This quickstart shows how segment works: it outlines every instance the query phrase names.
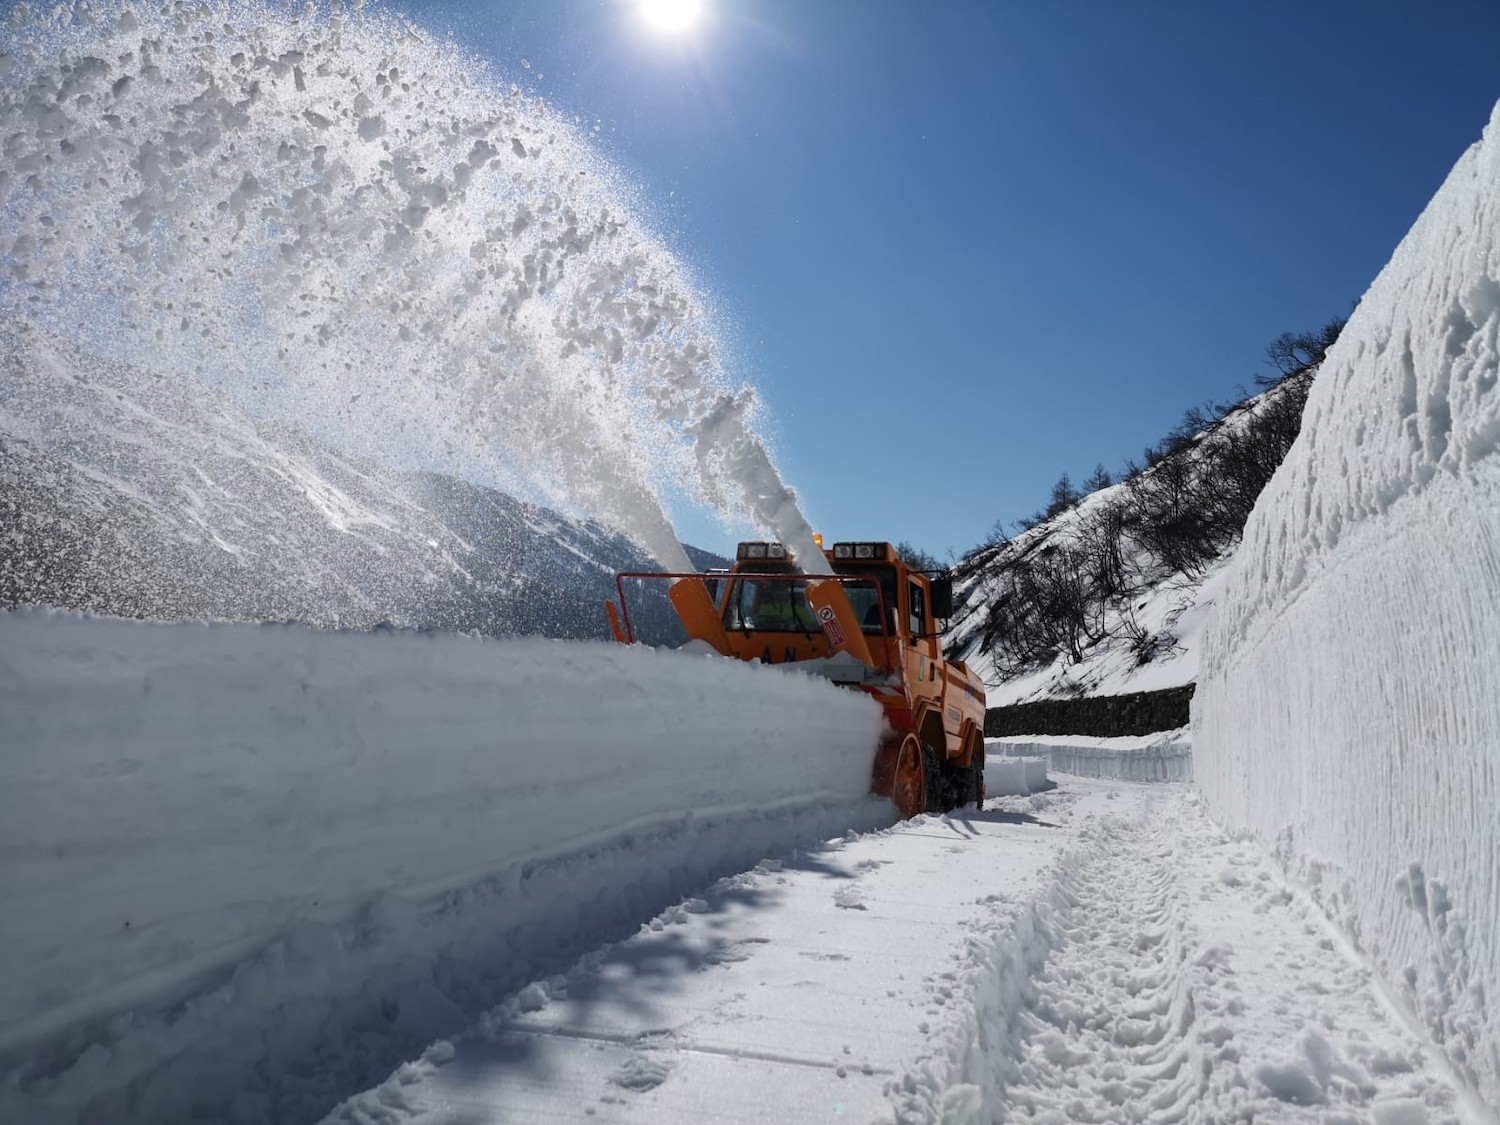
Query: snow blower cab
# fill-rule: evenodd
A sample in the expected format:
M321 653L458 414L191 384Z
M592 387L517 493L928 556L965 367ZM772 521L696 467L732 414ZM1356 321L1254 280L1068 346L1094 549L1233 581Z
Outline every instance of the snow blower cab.
M942 656L939 621L952 613L952 581L911 568L888 542L839 542L823 552L829 573L808 573L782 543L756 541L739 544L733 566L725 571L690 574L624 573L616 577L620 604L606 603L613 634L622 644L636 641L626 594L626 580L670 582L667 597L690 641L737 660L798 664L844 687L865 692L881 703L887 722L886 733L874 751L872 791L891 798L903 816L946 811L983 801L983 728L985 701L983 684L962 663Z

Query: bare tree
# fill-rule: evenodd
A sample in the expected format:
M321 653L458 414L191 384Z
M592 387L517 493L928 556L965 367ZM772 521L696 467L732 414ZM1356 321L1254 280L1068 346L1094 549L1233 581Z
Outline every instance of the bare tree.
M1077 536L1077 549L1095 597L1103 602L1126 591L1127 587L1124 529L1126 520L1126 504L1121 501L1104 504L1080 525Z
M1178 571L1188 574L1199 574L1216 553L1215 544L1202 517L1202 500L1204 485L1191 458L1178 456L1163 459L1151 470L1138 476L1130 484L1130 495L1139 519L1137 534L1142 542L1162 564L1167 573Z
M1044 517L1050 519L1075 506L1083 496L1074 486L1068 473L1064 472L1053 486L1049 503Z
M908 540L903 540L895 545L896 552L908 565L920 571L942 573L948 569L939 559L915 546Z
M1285 379L1274 394L1268 394L1247 408L1247 415L1239 425L1215 434L1209 456L1214 468L1214 487L1205 491L1204 515L1214 540L1224 548L1238 539L1258 497L1284 459L1298 434L1312 376L1310 370Z
M1110 487L1114 482L1112 476L1102 463L1098 463L1093 473L1085 480L1082 487L1085 495L1090 495L1105 488Z
M1341 333L1348 319L1337 316L1318 330L1300 333L1284 332L1266 348L1266 358L1279 371L1282 378L1305 371L1320 364ZM1278 377L1273 376L1269 378L1262 377L1257 380L1262 386L1280 381Z

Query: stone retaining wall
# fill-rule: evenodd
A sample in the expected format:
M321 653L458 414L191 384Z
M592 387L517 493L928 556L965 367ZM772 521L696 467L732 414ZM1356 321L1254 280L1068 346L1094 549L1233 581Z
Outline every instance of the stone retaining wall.
M1184 727L1190 722L1189 707L1195 685L1189 684L1182 687L1112 696L1087 696L1074 699L1053 699L988 709L985 721L985 736L990 737L1041 734L1117 737L1149 734Z

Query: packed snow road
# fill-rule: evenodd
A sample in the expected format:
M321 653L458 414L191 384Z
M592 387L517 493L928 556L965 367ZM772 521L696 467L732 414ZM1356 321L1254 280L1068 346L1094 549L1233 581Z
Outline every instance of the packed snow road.
M924 819L843 840L718 882L647 923L634 938L593 951L565 972L515 993L464 1035L437 1043L378 1087L345 1101L328 1121L456 1123L590 1120L645 1122L928 1121L1421 1123L1468 1119L1439 1066L1338 936L1253 844L1224 835L1186 787L1065 777L1052 793L988 802L983 812Z

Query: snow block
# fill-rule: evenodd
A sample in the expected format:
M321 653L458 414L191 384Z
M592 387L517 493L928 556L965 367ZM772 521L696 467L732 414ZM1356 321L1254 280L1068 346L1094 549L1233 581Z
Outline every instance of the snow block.
M1116 778L1138 781L1182 781L1192 779L1192 748L1186 731L1171 731L1152 736L1105 738L1086 736L1036 736L987 739L987 761L1003 755L1041 762L1043 771L1042 784L1046 781L1045 770L1087 777Z
M1500 1105L1500 771L1500 301L1500 110L1498 105L1481 141L1464 155L1367 293L1316 376L1299 439L1254 509L1205 642L1199 688L1193 704L1197 781L1220 817L1266 841L1369 959L1483 1105Z
M997 757L993 759L987 755L985 766L985 788L987 797L1014 796L1028 796L1032 791L1027 778L1026 763L1022 760Z
M1024 796L1049 788L1048 765L1045 757L1023 758L1004 756L1003 750L987 751L985 766L986 795L990 797L1018 795Z

